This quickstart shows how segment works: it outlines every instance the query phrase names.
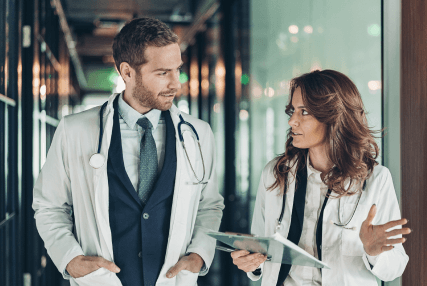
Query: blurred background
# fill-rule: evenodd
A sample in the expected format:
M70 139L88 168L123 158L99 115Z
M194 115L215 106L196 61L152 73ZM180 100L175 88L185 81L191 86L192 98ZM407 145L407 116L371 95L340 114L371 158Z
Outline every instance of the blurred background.
M369 125L374 129L386 128L385 137L376 139L382 151L378 161L391 170L398 198L404 215L409 218L416 232L410 236L405 248L411 259L402 279L386 283L378 281L379 285L427 285L426 230L416 228L426 217L427 165L427 118L423 110L427 109L426 82L426 21L427 5L424 0L263 0L0 0L0 286L68 285L52 263L36 230L31 206L33 184L43 164L57 125L63 117L103 103L114 92L121 92L125 85L115 70L111 47L113 38L128 20L143 16L156 17L169 25L179 37L184 64L180 77L182 89L174 101L180 110L209 122L214 132L217 148L217 168L220 190L226 205L221 230L249 233L256 193L262 169L269 160L284 152L288 117L284 111L288 100L290 79L312 70L335 69L349 76L358 87L368 113ZM199 279L199 286L229 285L234 286L259 285L249 279L233 265L229 254L218 252L208 275Z

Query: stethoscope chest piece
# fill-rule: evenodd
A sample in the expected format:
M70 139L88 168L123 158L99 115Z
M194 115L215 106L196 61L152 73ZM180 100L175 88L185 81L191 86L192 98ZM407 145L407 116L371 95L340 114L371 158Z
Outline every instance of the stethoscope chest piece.
M99 153L96 153L92 155L89 162L90 166L94 168L94 169L98 169L102 167L104 164L105 163L105 159L103 155Z

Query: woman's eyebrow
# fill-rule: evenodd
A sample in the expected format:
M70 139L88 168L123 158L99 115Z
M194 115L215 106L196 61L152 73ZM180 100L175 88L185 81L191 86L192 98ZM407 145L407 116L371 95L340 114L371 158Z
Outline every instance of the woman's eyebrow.
M304 109L307 107L303 106L299 106L296 108L300 109ZM289 106L293 109L295 109L295 107L293 105Z

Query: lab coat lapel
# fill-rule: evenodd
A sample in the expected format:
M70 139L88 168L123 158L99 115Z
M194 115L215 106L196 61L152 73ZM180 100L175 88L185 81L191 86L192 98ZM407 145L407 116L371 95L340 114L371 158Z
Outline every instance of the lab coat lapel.
M101 252L103 257L111 261L114 259L113 254L111 232L109 222L108 206L109 202L109 195L107 171L108 152L111 140L113 121L113 117L114 111L112 106L114 98L119 94L114 94L109 98L107 106L104 112L103 119L104 135L103 133L101 149L100 153L104 156L105 160L104 165L98 169L94 169L94 173L93 180L94 184L95 204L96 219L98 228L100 235ZM98 126L98 131L100 126Z
M127 190L134 199L136 201L142 206L139 198L136 191L133 186L129 178L124 165L123 158L123 153L121 140L120 125L118 115L118 96L113 104L114 108L113 126L112 133L111 142L109 150L109 160L111 160L112 165L116 173L120 179Z
M174 104L170 110L169 109L175 132L176 152L177 164L173 199L169 235L165 261L157 282L158 286L165 282L170 283L174 285L176 277L171 279L166 278L166 273L179 259L180 251L185 240L186 235L190 230L190 226L187 224L189 212L189 204L191 197L191 191L188 185L186 185L187 179L185 172L182 171L186 166L185 156L179 139L177 127L180 120L178 116L179 111Z

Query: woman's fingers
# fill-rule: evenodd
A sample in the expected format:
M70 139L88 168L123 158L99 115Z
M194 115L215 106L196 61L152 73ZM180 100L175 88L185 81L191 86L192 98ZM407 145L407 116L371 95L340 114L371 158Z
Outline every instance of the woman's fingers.
M408 221L408 220L404 218L402 219L388 222L381 227L385 230L387 230L396 226L403 225L405 225Z
M251 254L244 257L233 260L233 263L238 266L238 268L246 272L250 272L256 270L259 266L262 263L266 260L266 256L258 253L254 253L256 254Z
M391 246L388 246L384 245L385 246L382 246L381 250L383 251L381 252L389 251L393 249L395 247Z
M238 258L242 256L245 256L249 254L251 252L249 252L245 250L238 250L233 252L232 251L231 256L233 259Z
M386 232L386 236L389 237L390 237L403 234L408 234L412 232L413 231L409 228L404 228L400 229L396 229L388 232Z
M387 239L385 243L387 245L393 244L404 243L406 240L406 238L399 238L395 239Z

